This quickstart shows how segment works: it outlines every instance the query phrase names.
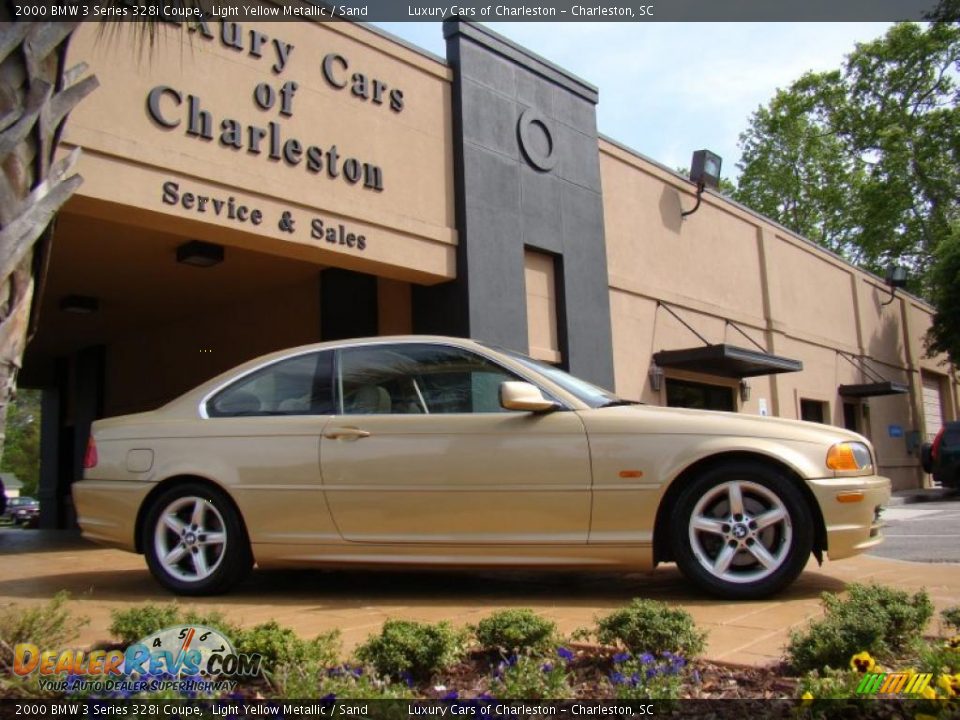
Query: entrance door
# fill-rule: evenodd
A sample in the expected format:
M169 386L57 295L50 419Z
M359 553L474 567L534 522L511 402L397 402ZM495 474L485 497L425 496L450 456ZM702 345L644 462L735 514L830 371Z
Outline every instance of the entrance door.
M392 343L344 349L338 355L340 414L328 422L321 441L321 468L327 500L340 534L349 541L377 543L495 544L500 543L586 543L589 525L591 477L585 428L575 412L562 410L545 414L502 410L499 403L499 384L518 377L478 354L454 346L426 343Z

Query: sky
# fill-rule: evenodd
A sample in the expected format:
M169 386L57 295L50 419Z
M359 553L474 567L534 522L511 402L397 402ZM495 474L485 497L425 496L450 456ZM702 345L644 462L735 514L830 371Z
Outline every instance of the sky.
M777 88L785 88L807 71L835 70L856 44L882 36L891 23L519 23L488 23L488 27L549 60L599 88L598 129L603 134L671 168L688 168L693 150L709 149L723 157L723 176L735 178L740 154L737 141L755 110L770 100ZM440 23L397 22L372 24L438 56L446 55Z

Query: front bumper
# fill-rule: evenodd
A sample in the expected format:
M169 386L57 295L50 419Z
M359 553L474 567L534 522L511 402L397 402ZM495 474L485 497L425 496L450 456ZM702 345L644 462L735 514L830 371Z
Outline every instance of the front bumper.
M110 481L82 480L72 485L73 500L77 513L77 521L84 537L100 544L135 551L136 543L136 522L139 510L145 497L155 487L153 483L138 481Z
M823 516L827 539L827 555L832 561L861 553L881 543L883 539L880 512L889 502L892 482L886 477L872 475L866 476L815 479L806 481L819 505Z

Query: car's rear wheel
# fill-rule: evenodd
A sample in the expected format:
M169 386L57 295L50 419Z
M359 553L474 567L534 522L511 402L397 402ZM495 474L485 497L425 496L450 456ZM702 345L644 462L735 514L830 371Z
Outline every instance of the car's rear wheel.
M252 566L251 552L241 521L233 506L222 493L201 483L189 483L175 486L156 497L147 514L142 529L142 544L149 569L160 583L174 592L185 595L210 595L224 592L244 578Z
M779 591L793 581L805 566L813 545L813 522L807 501L792 480L783 473L759 463L739 462L718 466L702 474L683 489L671 514L670 538L674 559L685 576L710 593L731 599L749 599L763 597Z

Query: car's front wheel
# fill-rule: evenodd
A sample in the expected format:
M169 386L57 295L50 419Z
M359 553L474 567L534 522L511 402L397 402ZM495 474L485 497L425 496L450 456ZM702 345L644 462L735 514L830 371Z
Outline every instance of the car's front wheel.
M702 474L683 489L671 515L671 543L674 559L685 576L710 593L731 599L750 599L763 597L782 590L799 575L808 560L813 544L813 522L807 501L793 481L783 473L759 463L739 462L718 466Z
M176 486L156 497L146 516L142 531L142 543L149 569L161 584L176 593L186 595L206 595L222 593L244 578L252 566L251 552L241 521L232 505L221 492L200 483L189 483Z

